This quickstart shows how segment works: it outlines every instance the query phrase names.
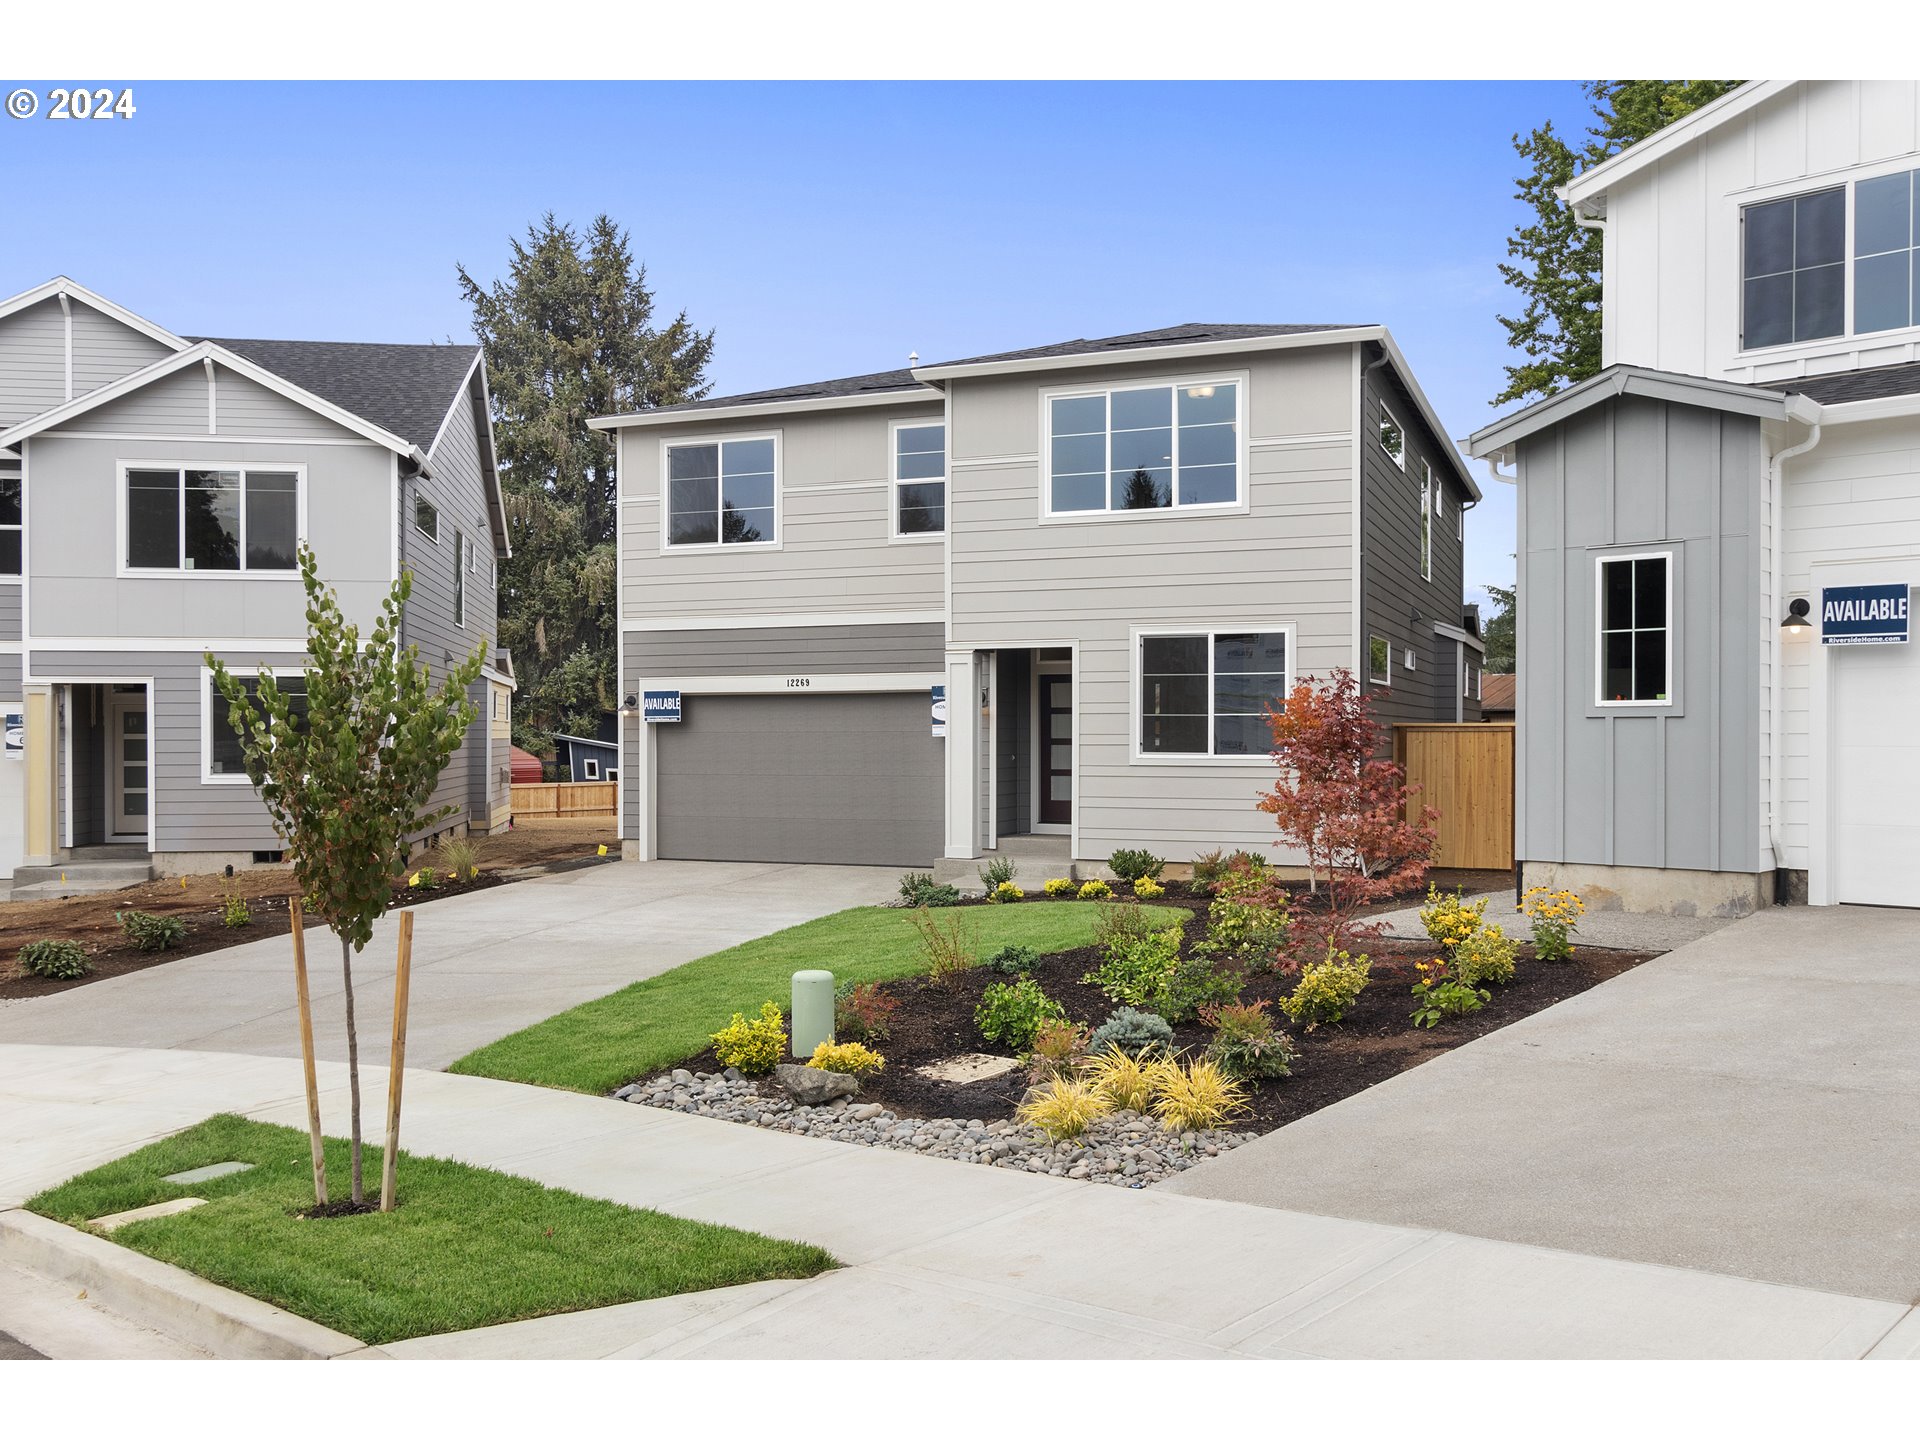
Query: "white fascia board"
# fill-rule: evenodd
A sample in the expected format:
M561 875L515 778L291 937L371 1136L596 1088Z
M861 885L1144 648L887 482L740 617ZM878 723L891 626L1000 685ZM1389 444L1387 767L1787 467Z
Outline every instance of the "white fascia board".
M481 672L482 678L505 686L511 691L517 691L517 682L510 676L489 665L483 665Z
M1616 365L1578 384L1517 411L1473 433L1467 441L1472 457L1506 462L1512 458L1512 444L1616 396L1633 395L1670 402L1699 406L1766 419L1803 418L1805 407L1793 403L1804 398L1733 382Z
M1380 342L1388 354L1404 385L1435 436L1441 442L1456 474L1476 503L1484 498L1463 457L1415 377L1413 371L1388 330L1383 325L1380 329Z
M936 402L942 397L932 386L919 390L893 391L871 394L775 400L688 410L646 411L588 419L588 427L598 430L614 430L622 428L710 422L745 417L766 417L781 413L802 413L864 407Z
M1720 125L1745 113L1801 81L1749 81L1577 176L1555 192L1564 202L1590 216L1603 215L1605 194L1612 185L1667 156Z
M1432 623L1433 630L1443 636L1465 644L1474 649L1484 653L1485 646L1482 638L1475 636L1461 627L1438 621Z
M484 352L477 350L474 360L462 380L426 452L426 458L429 463L453 420L470 401L469 390L478 373L482 412L486 422L485 449L483 469L488 477L489 524L495 531L495 555L497 559L511 559L510 538L506 521L491 411L490 395L484 367Z
M42 284L0 301L0 319L51 298L65 295L177 351L186 350L189 342L64 276L58 276Z
M477 350L473 361L457 387L454 398L447 408L432 440L425 449L429 457L436 451L462 401L468 399L468 387L472 380L474 372L482 363L483 357Z
M1813 417L1789 412L1793 417L1807 423L1830 425L1885 419L1906 418L1920 415L1920 393L1847 402L1833 402L1817 405ZM1794 396L1797 401L1806 401L1806 396Z
M957 378L1017 374L1108 365L1199 359L1272 350L1346 344L1385 338L1384 326L1370 325L1343 329L1174 344L1149 345L1084 354L1037 356L1004 360L925 365L913 368L910 373L925 383Z

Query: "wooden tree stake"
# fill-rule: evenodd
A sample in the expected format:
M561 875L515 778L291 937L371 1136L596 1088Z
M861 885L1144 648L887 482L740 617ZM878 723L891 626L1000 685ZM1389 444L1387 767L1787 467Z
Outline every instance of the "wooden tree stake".
M316 1204L325 1205L328 1200L310 997L305 955L302 905L299 896L289 898L289 913L293 946L295 979Z
M380 1210L385 1213L394 1210L397 1157L409 1001L411 947L414 915L410 908L400 912L392 1043L390 1058L388 1099Z

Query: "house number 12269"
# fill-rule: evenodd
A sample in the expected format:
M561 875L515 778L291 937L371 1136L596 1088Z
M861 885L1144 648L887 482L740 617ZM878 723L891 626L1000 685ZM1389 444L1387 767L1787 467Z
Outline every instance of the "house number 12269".
M790 677L785 681L787 688L806 688L810 686L810 679L803 677Z

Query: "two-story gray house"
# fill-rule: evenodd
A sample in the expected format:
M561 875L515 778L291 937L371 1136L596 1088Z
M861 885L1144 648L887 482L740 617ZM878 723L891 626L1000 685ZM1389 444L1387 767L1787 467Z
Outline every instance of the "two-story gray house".
M280 844L243 771L238 743L202 658L210 650L237 672L269 670L297 684L304 657L304 600L294 552L307 540L351 618L369 628L389 585L404 567L415 577L402 636L438 671L495 635L495 565L508 546L478 347L200 339L177 335L61 277L0 302L0 724L0 879L79 886L90 863L107 875L201 872L277 859ZM510 808L504 723L513 681L497 658L474 692L481 711L436 798L459 809L446 828L490 830L506 824Z
M1477 719L1478 636L1461 623L1464 514L1480 494L1391 337L1381 325L1194 325L1066 343L595 419L618 440L622 832L628 857L831 862L923 867L989 855L1016 837L1052 835L1059 858L1094 861L1132 845L1181 861L1218 847L1271 845L1274 827L1253 806L1272 769L1263 710L1297 679L1346 667L1362 677L1383 721Z

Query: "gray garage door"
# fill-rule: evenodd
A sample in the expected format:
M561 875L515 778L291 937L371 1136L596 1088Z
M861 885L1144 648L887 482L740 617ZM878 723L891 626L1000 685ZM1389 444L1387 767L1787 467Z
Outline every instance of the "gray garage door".
M656 726L658 852L661 858L859 864L928 868L941 852L944 742L931 737L927 695L919 694L686 696L681 723Z

